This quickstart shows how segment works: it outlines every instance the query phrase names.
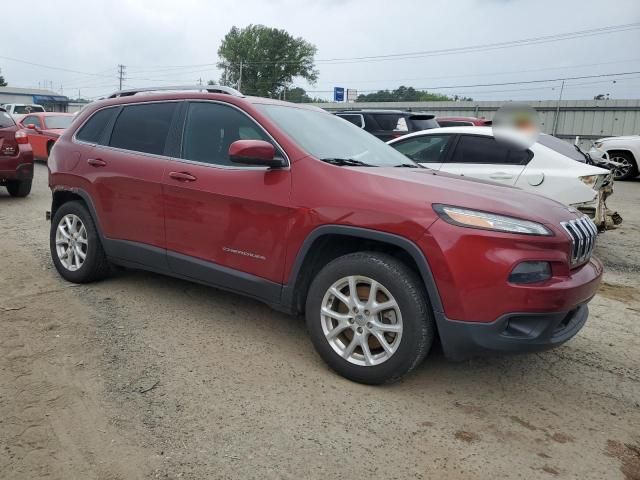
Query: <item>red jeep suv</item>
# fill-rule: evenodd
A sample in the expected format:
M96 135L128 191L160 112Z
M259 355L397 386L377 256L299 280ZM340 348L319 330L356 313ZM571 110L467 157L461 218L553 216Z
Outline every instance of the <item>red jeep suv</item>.
M13 119L4 109L0 108L0 186L5 186L12 197L26 197L31 191L34 168L34 162L32 150L29 144L27 134L17 125Z
M287 313L304 314L314 347L331 367L348 379L373 384L394 381L423 361L437 336L448 358L458 359L489 352L527 352L543 350L570 340L584 325L588 315L587 304L595 294L602 276L602 264L592 256L597 232L589 218L554 201L513 188L440 173L419 166L357 126L316 108L261 98L245 97L233 89L215 86L119 92L86 108L57 142L48 163L52 200L50 248L58 273L71 282L89 282L107 275L112 264L165 274L250 296Z

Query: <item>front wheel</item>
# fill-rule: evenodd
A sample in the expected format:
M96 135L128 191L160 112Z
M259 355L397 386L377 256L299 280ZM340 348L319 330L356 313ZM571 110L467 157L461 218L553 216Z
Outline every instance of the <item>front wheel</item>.
M625 152L614 152L609 154L610 156L610 161L616 165L612 168L614 180L618 181L630 179L638 175L638 167L633 156Z
M9 193L13 197L24 197L28 196L31 191L32 187L32 180L11 180L7 182L6 187Z
M337 258L324 267L313 280L308 293L306 304L306 323L316 350L332 369L348 379L365 384L380 384L395 381L415 368L426 356L433 342L435 334L435 325L423 285L418 275L402 262L386 254L374 252L359 252Z

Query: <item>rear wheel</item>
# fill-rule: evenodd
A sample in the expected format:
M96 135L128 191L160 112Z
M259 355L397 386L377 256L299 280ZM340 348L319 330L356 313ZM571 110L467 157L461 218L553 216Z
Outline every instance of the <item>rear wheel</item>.
M7 182L6 187L10 195L14 197L26 197L30 193L32 186L32 180L11 180Z
M50 248L53 261L57 270L64 279L75 283L88 283L105 277L110 272L110 265L103 250L98 233L92 218L85 206L76 200L64 204L58 208L51 223L50 236Z
M432 344L435 334L435 325L422 283L417 275L403 263L388 255L375 252L360 252L339 257L324 267L312 282L308 293L306 305L306 322L313 344L320 355L336 372L353 381L369 384L379 384L394 381L408 373L424 359Z
M638 166L635 161L635 160L631 154L624 152L611 152L609 155L610 161L615 164L612 171L615 180L624 180L632 178L638 175Z

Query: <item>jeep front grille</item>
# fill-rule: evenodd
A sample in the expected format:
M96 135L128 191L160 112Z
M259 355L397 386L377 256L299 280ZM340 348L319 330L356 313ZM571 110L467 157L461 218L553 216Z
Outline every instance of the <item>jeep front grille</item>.
M560 223L571 239L571 252L570 254L571 266L573 266L586 262L590 257L594 248L598 231L596 225L588 216L585 215L577 219Z

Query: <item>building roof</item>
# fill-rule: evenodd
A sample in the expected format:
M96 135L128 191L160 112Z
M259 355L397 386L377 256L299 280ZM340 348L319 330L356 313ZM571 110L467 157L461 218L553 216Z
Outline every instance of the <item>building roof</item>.
M35 101L48 102L66 103L69 101L68 97L51 90L43 89L36 89L12 87L0 87L0 95L15 95L30 96L34 97Z
M44 89L20 88L16 87L0 87L0 94L31 95L59 96L60 94L56 92L50 90Z

